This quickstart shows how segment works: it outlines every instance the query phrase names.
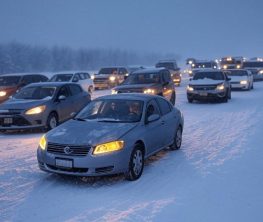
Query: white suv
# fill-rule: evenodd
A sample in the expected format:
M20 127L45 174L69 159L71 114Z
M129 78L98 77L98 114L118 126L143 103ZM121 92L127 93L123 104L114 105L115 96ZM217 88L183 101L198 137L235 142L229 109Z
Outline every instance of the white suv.
M73 72L71 71L67 71L65 72L61 72L54 74L52 78L48 81L53 82L73 82L77 83L82 86L82 88L86 91L90 93L92 93L94 89L94 84L92 79L89 73L84 71Z

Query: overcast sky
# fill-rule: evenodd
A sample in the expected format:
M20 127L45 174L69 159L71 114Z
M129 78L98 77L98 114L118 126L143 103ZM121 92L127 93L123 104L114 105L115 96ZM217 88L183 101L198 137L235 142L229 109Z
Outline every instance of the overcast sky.
M89 48L116 48L144 52L176 53L184 57L193 57L202 58L217 57L226 55L263 56L263 0L180 0L73 0L0 0L0 44L12 41L48 46L61 45L76 48L84 47Z

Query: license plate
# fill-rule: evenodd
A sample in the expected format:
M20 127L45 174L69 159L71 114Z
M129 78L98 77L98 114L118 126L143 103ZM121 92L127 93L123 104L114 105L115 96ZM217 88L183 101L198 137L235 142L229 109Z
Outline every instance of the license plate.
M12 124L13 123L13 119L11 118L4 118L4 124Z
M73 161L72 160L60 159L56 159L56 166L61 167L68 168L72 168L73 166Z
M200 96L207 96L209 94L205 92L200 92L200 94L199 92Z

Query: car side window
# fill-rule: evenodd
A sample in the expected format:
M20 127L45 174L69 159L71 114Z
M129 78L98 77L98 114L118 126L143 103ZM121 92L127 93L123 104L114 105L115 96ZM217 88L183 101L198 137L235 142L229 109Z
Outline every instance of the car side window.
M71 93L73 96L76 95L80 94L82 91L81 87L77 85L69 85L69 86Z
M85 80L86 78L84 74L85 73L80 73L78 74L80 78L80 80Z
M119 74L122 75L126 74L127 73L129 72L124 68L120 68L119 70Z
M48 81L48 78L46 76L40 75L39 78L40 78L40 82L44 82Z
M172 81L171 80L171 76L169 71L163 71L163 78L165 83L168 82Z
M62 96L69 97L70 95L69 91L68 90L67 86L63 86L63 88L62 86L58 93L58 97Z
M27 85L36 81L33 80L33 76L31 75L27 75L28 76L24 76L22 79L22 81L21 81L23 85Z
M79 74L75 74L72 80L74 82L76 82L80 80L80 78Z
M169 103L164 99L160 98L157 98L157 101L159 105L162 115L166 115L167 113L171 112L171 107Z
M90 74L89 73L85 73L86 80L87 79L91 79Z
M158 105L155 100L151 100L148 104L147 106L146 113L146 119L150 118L148 117L154 114L156 114L160 115L160 111L159 110Z

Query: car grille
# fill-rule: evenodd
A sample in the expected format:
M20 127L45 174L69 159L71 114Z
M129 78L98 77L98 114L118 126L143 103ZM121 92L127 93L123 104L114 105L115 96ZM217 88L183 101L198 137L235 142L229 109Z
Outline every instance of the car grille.
M240 84L240 82L238 81L235 81L231 82L231 84Z
M30 122L29 122L25 119L23 117L17 116L12 116L11 118L13 119L13 123L11 124L5 124L4 121L5 118L8 118L10 117L6 117L4 118L2 116L0 119L0 125L3 127L18 126L27 126L31 125Z
M143 89L120 89L119 88L118 93L142 93L143 91Z
M216 89L216 85L202 85L198 86L194 86L192 87L196 90L205 90L203 91L210 90L215 90Z
M108 78L95 78L94 81L95 85L97 83L103 83L108 82Z
M57 154L71 156L86 156L91 148L91 146L89 145L72 145L64 144L50 143L49 141L47 148L47 152Z
M18 109L10 109L2 112L0 112L0 115L15 115L22 114L20 113L24 110Z

